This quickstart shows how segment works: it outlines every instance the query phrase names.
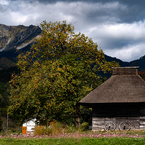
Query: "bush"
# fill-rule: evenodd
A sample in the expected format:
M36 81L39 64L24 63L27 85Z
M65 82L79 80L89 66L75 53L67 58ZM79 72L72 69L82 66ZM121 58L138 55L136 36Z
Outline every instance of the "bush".
M48 135L50 132L48 128L47 130L45 126L36 126L34 132L34 136L39 135L44 135L44 134Z
M36 126L34 132L34 136L39 135L43 135L45 134L50 135L48 134L55 135L62 134L66 132L66 128L65 125L62 124L58 122L53 122L55 123L50 123L49 127L47 128L44 126Z
M85 122L81 124L81 128L79 129L72 125L73 126L66 125L59 122L58 122L54 121L56 122L50 123L50 124L47 129L45 126L36 126L34 132L34 136L39 135L45 135L43 134L47 135L51 135L49 134L53 135L57 135L67 133L71 133L80 132L88 129L89 127L89 123L87 122Z
M81 124L81 130L83 131L89 128L89 123L87 122L85 122Z
M67 128L67 132L70 133L74 133L78 131L78 127L77 129L74 125L68 125Z

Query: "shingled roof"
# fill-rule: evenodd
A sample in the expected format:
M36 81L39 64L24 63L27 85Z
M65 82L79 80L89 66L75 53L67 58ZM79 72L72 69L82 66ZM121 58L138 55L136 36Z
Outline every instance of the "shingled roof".
M113 68L113 75L106 81L98 87L92 91L82 99L79 103L86 104L105 103L133 103L137 102L137 103L141 102L145 102L145 82L138 74L137 67L115 67L117 68Z

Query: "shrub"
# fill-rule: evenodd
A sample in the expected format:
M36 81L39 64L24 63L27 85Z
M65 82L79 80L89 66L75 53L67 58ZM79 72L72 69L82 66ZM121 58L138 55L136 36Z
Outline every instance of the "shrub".
M54 124L52 125L50 125L50 130L52 135L56 135L65 133L66 131L66 126L65 125L58 122L54 122Z
M72 133L74 133L78 131L78 127L77 129L74 125L68 125L67 128L67 132Z
M43 134L47 135L52 134L50 135L55 135L62 134L66 132L66 129L65 125L62 124L58 122L52 122L54 123L50 123L49 127L47 128L44 126L36 126L34 132L34 136L39 135L45 135Z
M81 130L83 131L89 128L89 123L87 122L83 122L81 125Z
M51 135L49 134L53 135L57 135L67 133L71 133L80 132L88 129L89 127L89 123L87 122L85 122L81 124L81 128L79 129L72 125L71 126L63 124L59 122L53 121L55 122L51 123L50 124L47 129L45 126L36 126L34 132L34 136L39 135L45 135L43 134L47 135Z
M46 135L50 134L50 132L49 128L47 128L44 126L35 126L34 135L34 136L38 135L42 135L46 134Z

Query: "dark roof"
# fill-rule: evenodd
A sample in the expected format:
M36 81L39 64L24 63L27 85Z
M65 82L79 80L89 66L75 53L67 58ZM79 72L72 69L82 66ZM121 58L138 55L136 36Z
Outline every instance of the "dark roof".
M106 81L98 87L92 91L82 99L79 103L87 104L102 103L128 103L141 102L145 102L145 81L138 75L137 70L138 67L119 67L117 68L113 68L113 75Z

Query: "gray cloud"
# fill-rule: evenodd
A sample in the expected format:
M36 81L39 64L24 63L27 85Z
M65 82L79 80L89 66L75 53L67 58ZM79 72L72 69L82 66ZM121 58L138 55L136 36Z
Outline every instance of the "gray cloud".
M144 16L145 10L144 11L145 3L143 0L120 0L116 1L112 0L67 0L22 0L0 0L0 23L8 25L17 25L21 24L26 25L34 24L35 25L39 25L42 21L46 20L47 22L52 21L52 22L56 21L60 21L67 20L67 22L73 24L75 27L75 31L76 33L80 32L85 34L87 36L92 37L93 41L98 43L99 47L101 47L106 54L119 58L123 60L130 61L138 58L145 54L144 44L145 34L145 20Z
M105 19L109 17L113 17L114 19L118 19L118 22L126 22L131 23L135 21L139 21L140 19L144 19L144 18L145 9L144 11L145 3L143 0L136 1L138 0L117 0L119 1L111 0L7 0L7 1L12 3L19 2L30 3L35 5L36 1L37 2L40 4L48 5L49 4L51 5L62 2L67 3L84 3L88 5L92 4L95 9L84 9L84 14L87 13L87 15L86 16L90 18L92 21L92 18L96 17L98 19L94 19L98 22L99 19L104 20ZM102 9L99 9L99 5L102 7ZM111 4L112 6L112 7L110 6ZM121 8L120 6L121 4Z

